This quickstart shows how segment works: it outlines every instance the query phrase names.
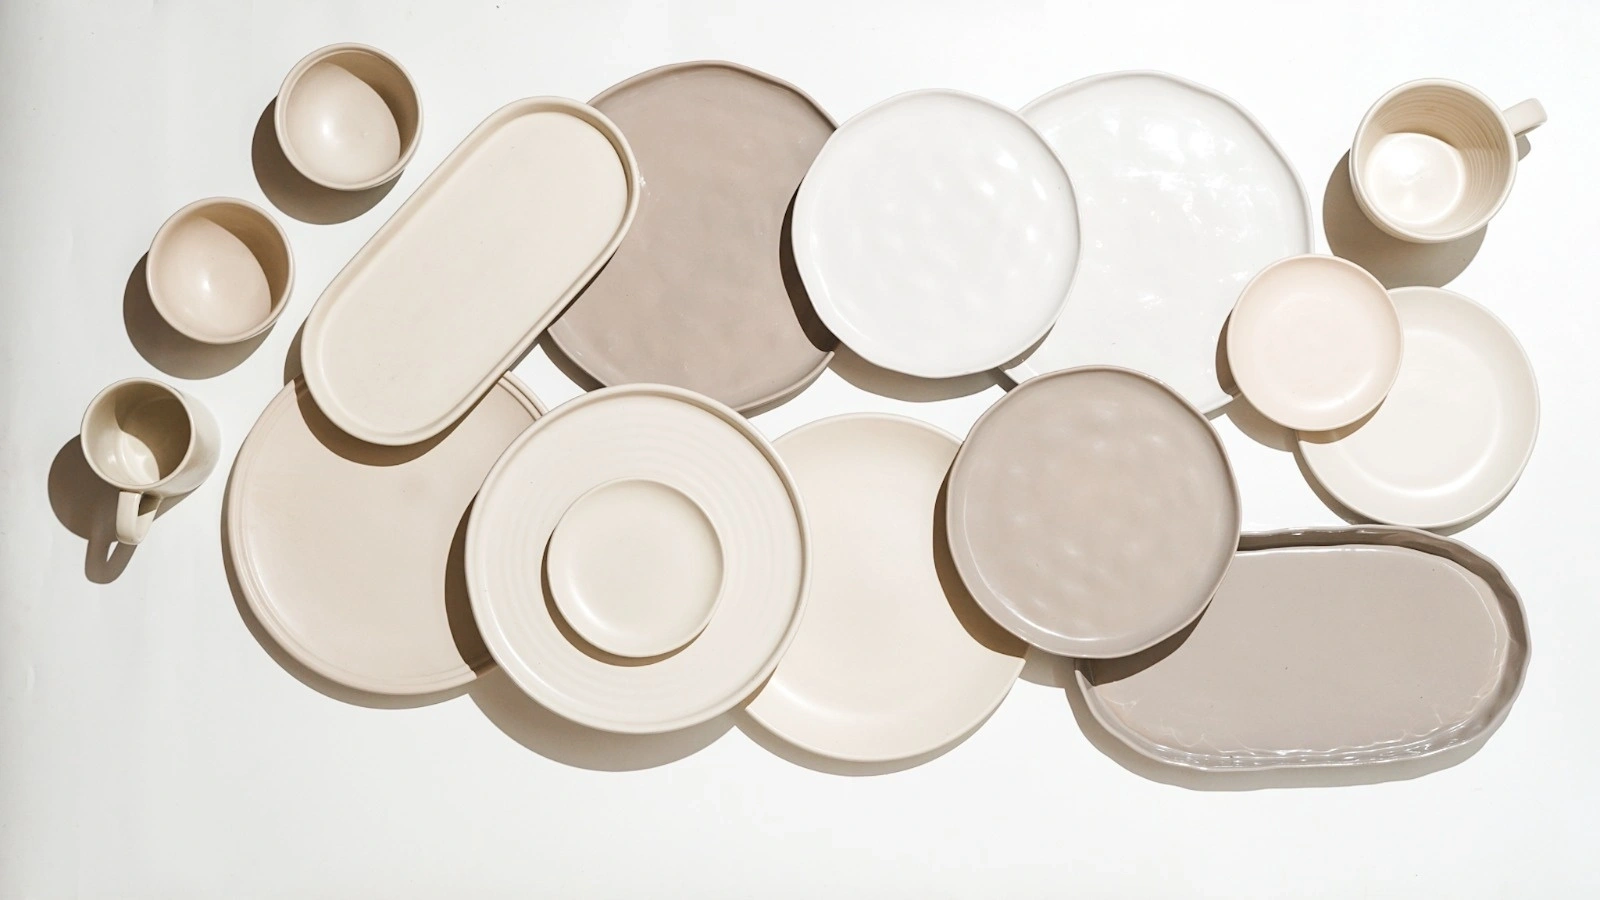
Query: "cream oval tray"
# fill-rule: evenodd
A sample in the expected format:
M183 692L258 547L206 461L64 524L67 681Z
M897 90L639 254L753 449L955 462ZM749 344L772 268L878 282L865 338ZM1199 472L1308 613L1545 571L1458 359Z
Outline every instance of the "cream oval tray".
M638 203L637 166L625 138L605 116L585 104L561 98L543 97L514 101L481 123L335 277L306 319L301 357L307 385L327 418L351 435L375 444L408 445L434 437L460 418L526 351L613 254L633 220Z

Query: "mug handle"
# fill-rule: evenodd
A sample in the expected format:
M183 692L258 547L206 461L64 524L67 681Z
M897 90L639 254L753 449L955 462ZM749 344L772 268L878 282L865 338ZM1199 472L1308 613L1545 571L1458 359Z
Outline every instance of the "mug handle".
M1520 136L1537 128L1547 122L1547 115L1540 101L1531 98L1520 102L1504 110L1503 114L1513 135Z
M144 539L160 505L159 497L128 491L123 491L119 493L116 518L116 534L119 544L136 545Z

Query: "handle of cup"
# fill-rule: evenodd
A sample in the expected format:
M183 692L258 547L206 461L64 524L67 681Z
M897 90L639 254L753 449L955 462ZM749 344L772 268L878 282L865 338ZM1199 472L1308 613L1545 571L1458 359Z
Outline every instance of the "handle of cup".
M124 491L119 494L116 519L116 537L120 544L135 545L144 539L155 516L160 503L158 498L135 492Z
M1503 114L1513 134L1519 136L1536 129L1547 121L1547 115L1540 101L1531 98L1520 102L1504 110Z

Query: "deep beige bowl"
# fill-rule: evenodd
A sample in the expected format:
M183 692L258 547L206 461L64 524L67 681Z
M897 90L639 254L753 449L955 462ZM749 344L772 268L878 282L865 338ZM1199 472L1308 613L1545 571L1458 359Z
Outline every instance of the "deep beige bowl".
M378 186L396 178L413 156L421 129L421 107L414 84L405 69L389 55L373 47L357 44L336 44L312 52L293 67L284 80L276 100L274 123L281 149L292 166L312 182L334 190L357 191Z
M145 277L153 307L175 330L194 340L210 344L232 344L253 338L271 327L285 307L293 283L293 259L287 238L280 226L261 208L240 199L217 197L196 201L174 213L157 231L148 254Z

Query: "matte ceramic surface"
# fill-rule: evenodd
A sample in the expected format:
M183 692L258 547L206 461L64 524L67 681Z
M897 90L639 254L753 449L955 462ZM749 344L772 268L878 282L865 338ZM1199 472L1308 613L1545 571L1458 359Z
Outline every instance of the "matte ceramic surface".
M719 596L723 575L721 542L706 513L690 497L668 484L646 479L624 478L595 487L573 503L556 524L546 554L546 577L552 600L570 628L596 648L621 656L640 658L666 654L692 641L710 620Z
M952 568L939 514L941 487L960 442L940 429L900 416L869 414L828 418L784 435L774 444L795 478L812 524L813 578L801 629L770 679L746 709L759 723L789 742L830 758L860 762L899 761L942 749L980 725L1008 693L1022 667L1024 644L995 625L974 603Z
M836 341L821 328L793 269L785 224L790 204L813 159L834 130L833 120L810 98L788 83L728 62L693 62L657 68L611 87L591 102L624 132L640 164L640 212L614 257L575 303L549 330L554 343L578 366L603 385L645 382L669 383L701 392L746 413L783 401L811 383L827 365Z
M1246 286L1229 320L1226 342L1230 370L1243 396L1264 416L1288 428L1303 431L1328 431L1349 425L1376 409L1395 382L1402 358L1403 334L1393 302L1380 282L1359 266L1337 257L1308 255L1284 259L1264 269Z
M80 445L90 467L100 478L119 490L115 527L118 543L133 545L144 540L163 500L189 493L199 487L214 469L219 454L220 434L214 416L196 400L170 386L147 378L128 378L104 388L88 405L80 426Z
M1111 364L1144 372L1165 382L1206 414L1222 408L1232 397L1217 375L1216 350L1223 325L1245 283L1270 261L1312 251L1310 204L1293 167L1259 122L1229 98L1201 85L1159 72L1123 72L1080 80L1042 96L1022 111L1065 164L1077 196L1083 235L1078 271L1057 326L1028 356L1006 370L1018 382L1044 372L1088 364Z
M1413 759L1484 742L1503 720L1524 681L1530 643L1520 599L1496 565L1463 544L1411 529L1365 527L1249 534L1210 606L1191 630L1134 657L1084 663L1076 679L1092 714L1115 737L1158 762L1206 771L1356 766Z
M1115 657L1141 650L1175 633L1201 613L1232 558L1242 519L1235 481L1220 439L1203 416L1165 385L1130 370L1086 366L1038 376L1010 391L977 421L951 468L947 511L948 537L957 570L979 605L1003 627L1029 643L1053 654L1080 657Z
M385 695L425 695L465 684L491 661L472 622L463 569L465 516L484 477L504 448L539 416L542 407L514 376L505 376L452 430L423 446L400 448L374 446L352 438L327 421L300 380L285 386L264 410L240 449L230 480L224 516L228 551L241 591L256 618L285 651L318 674L354 689Z
M1043 139L1018 114L984 99L952 91L926 90L899 95L862 112L841 126L817 157L794 202L793 233L795 260L810 298L824 324L864 360L883 368L927 378L953 377L996 368L1020 356L1050 328L1061 312L1079 256L1078 209L1068 175Z
M405 445L432 438L462 416L517 361L611 255L628 229L637 204L636 167L624 138L604 116L586 105L558 98L530 98L505 105L474 130L332 281L307 318L301 356L308 386L329 420L353 436L376 444Z
M271 327L286 305L293 281L294 267L287 236L272 217L258 207L243 200L217 197L193 202L173 214L155 234L146 263L146 286L155 309L175 330L195 340L212 344L227 344L251 339Z
M306 178L327 188L354 191L374 187L394 179L410 160L416 148L422 121L420 102L410 76L396 60L377 48L358 44L338 44L319 49L301 60L286 76L275 102L274 125L286 159Z
M788 472L767 441L742 417L717 401L661 384L606 388L577 398L552 411L511 444L484 482L468 526L466 570L474 617L493 656L514 683L544 707L586 726L624 733L666 733L709 720L744 700L772 673L801 620L809 572L808 531L802 505ZM701 508L722 542L723 594L704 630L680 651L643 661L616 656L589 646L568 627L543 584L538 557L564 513L591 488L622 478L647 479L672 486Z
M1352 511L1375 521L1426 528L1450 527L1473 519L1493 508L1514 486L1531 455L1539 423L1539 396L1531 364L1511 331L1485 308L1459 294L1433 287L1407 287L1390 292L1405 333L1405 353L1395 385L1377 411L1362 423L1332 435L1310 435L1301 438L1298 449L1317 482Z
M1413 81L1391 90L1370 109L1358 128L1350 156L1351 184L1359 205L1376 225L1398 238L1418 242L1441 242L1459 239L1484 227L1509 197L1518 161L1517 138L1547 121L1540 101L1528 99L1502 111L1480 92L1462 83L1437 79Z

